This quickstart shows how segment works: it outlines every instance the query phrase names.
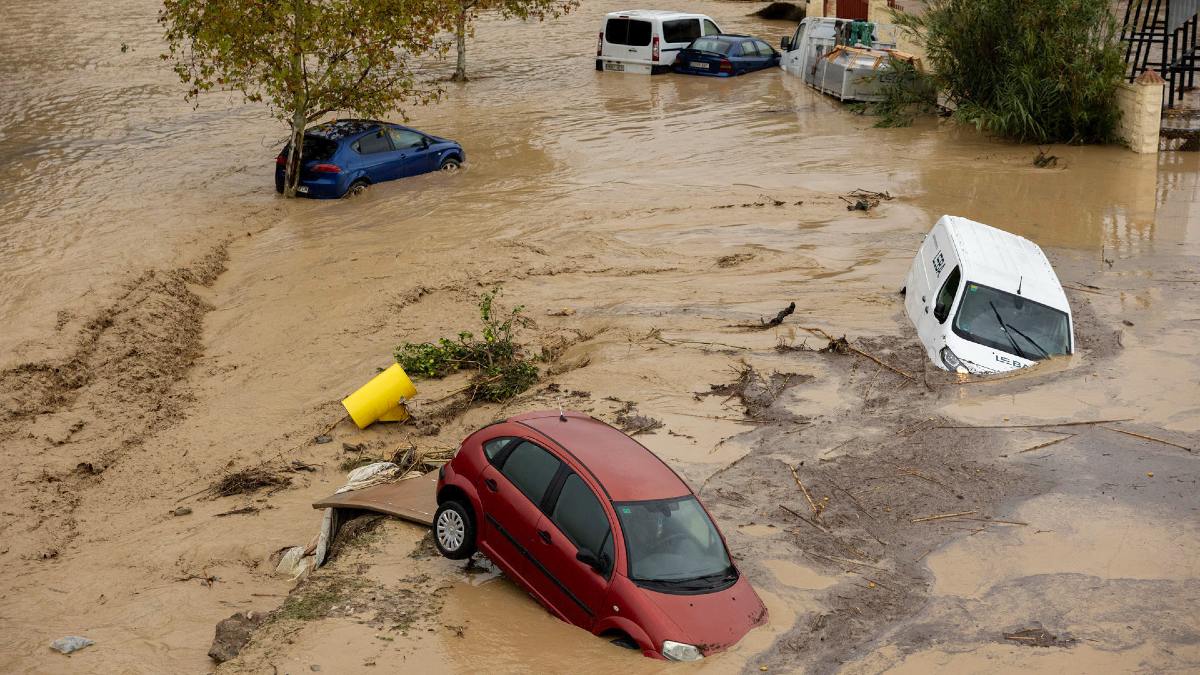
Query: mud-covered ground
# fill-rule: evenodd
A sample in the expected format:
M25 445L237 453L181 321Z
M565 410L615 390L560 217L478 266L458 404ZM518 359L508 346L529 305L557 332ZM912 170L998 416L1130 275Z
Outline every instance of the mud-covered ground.
M298 585L274 574L273 555L313 540L321 518L309 505L344 483L343 465L404 450L447 451L478 425L527 408L565 406L624 424L700 491L770 612L770 623L697 668L712 671L1193 671L1200 667L1198 502L1200 270L1200 159L1195 155L1137 156L1119 148L1056 148L1057 168L1032 167L1035 148L998 143L940 121L882 131L775 71L734 79L617 77L591 69L597 15L621 6L603 2L546 25L483 21L471 55L478 77L434 106L411 111L414 126L462 141L470 156L465 171L375 186L362 199L320 203L277 199L270 178L282 129L231 97L210 96L195 113L160 63L154 1L86 2L70 13L19 0L0 25L0 233L0 644L0 657L12 672L368 672L409 667L429 672L673 672L555 620L486 564L468 569L432 554L420 527L385 519L341 547L329 565ZM926 363L896 293L921 236L941 213L958 213L1026 235L1043 245L1067 288L1076 320L1077 354L1011 377L961 382ZM393 346L476 330L478 295L499 284L504 306L524 305L536 324L519 337L541 361L543 381L512 401L441 414L465 376L418 382L417 424L353 428L338 402L389 362ZM239 611L272 612L240 657L217 668L207 655L215 623ZM701 1L686 6L773 41L791 27L744 17L759 4ZM248 467L265 470L275 481L251 492L213 498L209 486ZM841 196L858 187L894 195L867 213L847 211ZM67 658L47 647L62 635L85 635L97 643ZM548 53L539 37L551 31L580 50ZM793 302L797 310L778 327L749 329ZM821 330L892 368L846 348L829 351Z

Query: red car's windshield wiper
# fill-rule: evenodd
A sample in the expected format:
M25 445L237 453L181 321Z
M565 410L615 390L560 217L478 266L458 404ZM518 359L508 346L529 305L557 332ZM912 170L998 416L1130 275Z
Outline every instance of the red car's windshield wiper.
M707 575L683 579L637 579L635 580L653 584L659 584L680 590L701 590L723 586L728 582L738 579L738 573L731 567L723 571Z

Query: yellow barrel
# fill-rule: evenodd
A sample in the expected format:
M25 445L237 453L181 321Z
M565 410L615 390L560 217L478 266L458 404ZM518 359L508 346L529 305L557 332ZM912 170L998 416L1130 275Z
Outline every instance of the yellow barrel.
M399 364L393 364L341 402L354 422L361 429L381 419L392 421L400 421L408 417L403 405L404 401L412 399L416 393L415 386Z

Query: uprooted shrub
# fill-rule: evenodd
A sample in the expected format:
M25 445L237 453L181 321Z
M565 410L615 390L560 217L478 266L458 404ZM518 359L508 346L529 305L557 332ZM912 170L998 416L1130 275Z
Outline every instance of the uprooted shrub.
M1120 114L1115 97L1124 69L1112 0L929 0L922 16L897 12L896 21L924 45L939 85L955 109L955 117L1000 136L1026 142L1107 142L1114 138Z
M451 459L455 453L455 449L439 447L420 449L413 443L407 447L396 449L389 455L355 454L347 455L338 466L342 471L347 473L363 466L384 461L390 462L400 467L400 476L414 470L423 473L435 470Z
M272 471L262 466L256 466L225 474L210 485L208 492L213 498L252 493L264 487L285 487L291 483L291 478Z
M861 105L860 109L864 112L879 117L874 126L881 128L908 127L912 125L917 116L937 112L937 87L932 76L924 71L915 63L909 59L892 56L889 60L887 69L877 76L881 79L879 91L883 98L877 102Z
M508 400L532 386L539 378L538 367L515 339L519 330L532 325L532 320L524 315L524 306L518 306L504 314L495 304L501 290L497 287L481 296L478 306L483 330L478 338L472 331L460 331L456 339L442 338L435 343L404 343L395 349L394 358L412 377L441 378L461 370L475 370L467 393L471 400L500 402Z

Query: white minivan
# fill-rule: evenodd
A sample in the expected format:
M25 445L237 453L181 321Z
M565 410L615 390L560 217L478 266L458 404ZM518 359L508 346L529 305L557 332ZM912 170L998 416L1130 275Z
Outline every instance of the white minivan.
M599 32L596 54L596 70L650 74L670 71L679 50L687 46L697 37L722 33L719 26L707 15L654 10L629 10L607 14Z
M961 373L986 374L1023 368L1050 357L1073 353L1073 325L1071 311L1061 284L1042 249L1028 239L961 217L944 215L927 234L909 270L905 288L905 308L930 359L940 368Z

